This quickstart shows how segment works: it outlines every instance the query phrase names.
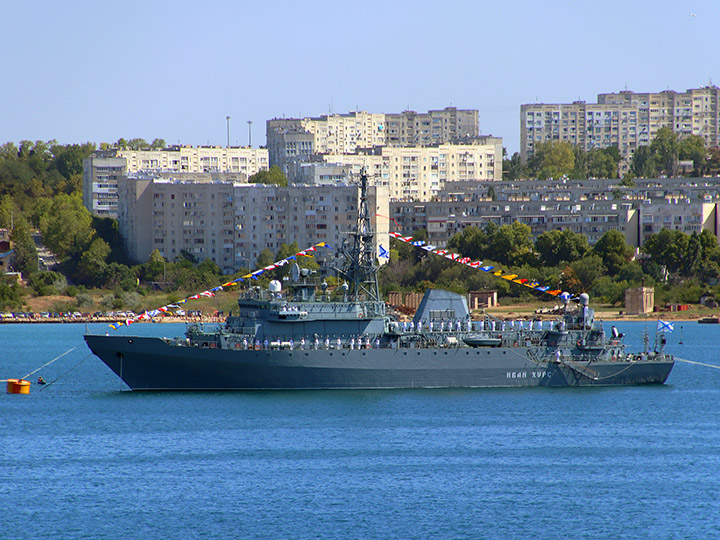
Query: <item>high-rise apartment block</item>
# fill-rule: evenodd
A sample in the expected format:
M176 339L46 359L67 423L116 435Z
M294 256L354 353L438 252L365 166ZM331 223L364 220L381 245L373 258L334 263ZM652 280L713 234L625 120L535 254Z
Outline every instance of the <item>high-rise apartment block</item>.
M367 149L378 146L422 146L446 143L460 139L476 137L479 132L478 110L459 110L453 106L440 110L432 110L422 114L412 111L391 114L359 112L312 117L267 120L267 143L271 165L278 165L287 175L289 163L299 158L305 159L314 154L352 154L361 149Z
M440 110L431 110L426 113L418 113L414 111L405 111L401 113L386 114L386 138L388 146L426 146L475 137L479 134L479 119L477 110L459 110L453 106Z
M668 126L681 137L695 134L704 138L706 146L719 146L720 108L720 87L708 86L681 93L669 90L657 93L636 93L629 91L615 93L599 94L596 105L579 101L568 104L525 104L521 106L521 156L524 161L533 154L536 144L547 142L567 142L581 147L586 151L596 148L618 147L623 158L628 161L638 146L649 146L660 127Z
M223 172L240 174L244 179L262 170L268 170L268 150L259 148L210 146L204 147L173 146L158 150L142 150L112 149L95 152L84 161L83 196L85 206L95 215L103 217L118 217L117 187L119 178L144 171L199 173L212 173Z
M359 194L358 186L347 184L326 186L320 191L315 185L285 186L240 183L233 175L214 175L182 174L141 174L123 177L119 181L119 228L130 257L144 262L155 248L167 259L174 260L184 250L200 260L211 259L227 274L253 265L264 248L275 253L281 245L297 242L301 250L323 241L335 248L339 247L356 222ZM369 203L379 244L389 245L387 189L373 186L369 191ZM335 251L317 253L320 258L333 257Z
M330 165L349 168L348 174L358 177L363 167L367 172L371 185L387 186L391 200L407 200L428 201L442 189L450 189L453 183L487 180L501 181L502 177L502 139L488 136L471 139L465 144L444 144L432 146L391 147L387 146L353 154L330 154L322 155L323 164L316 162L304 163L300 165L301 172L296 171L297 166L290 166L291 175L296 178L319 177L323 175L308 173L312 169L325 171L327 177ZM336 175L341 169L335 169Z

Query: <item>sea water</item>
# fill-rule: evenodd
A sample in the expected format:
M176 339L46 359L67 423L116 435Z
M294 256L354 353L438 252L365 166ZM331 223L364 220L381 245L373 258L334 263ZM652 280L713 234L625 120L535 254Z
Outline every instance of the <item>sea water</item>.
M644 387L556 389L131 393L100 360L90 355L82 339L83 324L0 325L0 379L21 377L74 347L78 347L32 376L31 395L0 395L0 538L107 539L269 538L318 539L476 539L637 539L716 538L720 536L720 369L678 362L665 385ZM678 322L668 338L668 351L692 361L720 365L720 326ZM137 324L121 332L171 336L183 334L183 325ZM615 323L632 349L642 348L643 323ZM51 384L41 388L34 383L38 374ZM105 325L91 325L91 330L105 332ZM646 324L653 338L655 322Z

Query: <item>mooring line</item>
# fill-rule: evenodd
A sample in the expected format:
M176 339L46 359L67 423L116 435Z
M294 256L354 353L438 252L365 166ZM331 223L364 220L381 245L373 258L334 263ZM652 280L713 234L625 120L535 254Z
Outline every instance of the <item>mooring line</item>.
M35 373L54 362L72 351L78 347L79 346L75 346L59 356L48 362L42 366L22 377L22 379L26 379Z
M54 380L41 387L40 390L41 391L45 390L47 388L72 371L92 356L92 352L84 358L79 362L69 369L63 373Z
M711 364L704 363L678 358L676 356L675 361L676 361L699 365L707 367L715 368L716 369L720 369L720 366Z

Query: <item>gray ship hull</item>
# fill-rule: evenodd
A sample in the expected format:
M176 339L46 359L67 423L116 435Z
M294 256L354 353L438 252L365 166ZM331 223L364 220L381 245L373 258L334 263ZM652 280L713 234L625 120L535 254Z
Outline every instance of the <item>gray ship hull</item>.
M230 390L440 388L604 386L664 383L673 367L673 360L635 361L597 361L587 364L536 362L531 358L539 358L537 348L407 348L304 350L239 350L178 345L160 338L86 335L85 339L90 349L133 390Z

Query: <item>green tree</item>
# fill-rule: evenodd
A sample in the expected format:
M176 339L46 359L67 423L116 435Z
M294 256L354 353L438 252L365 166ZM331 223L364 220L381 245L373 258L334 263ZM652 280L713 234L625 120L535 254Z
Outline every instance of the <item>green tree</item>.
M612 305L622 305L624 301L624 295L626 290L629 286L628 282L623 280L619 281L614 280L608 276L600 276L594 281L590 290L590 293L593 298L597 298L599 301L608 303Z
M53 146L52 151L54 156L53 161L53 165L60 173L64 177L69 180L75 177L82 177L83 169L83 159L87 158L95 149L95 145L89 142L82 145L76 144L65 146L57 145Z
M16 270L21 272L23 276L27 277L31 274L38 271L38 256L35 244L31 236L28 225L24 218L18 216L14 223L15 227L12 232L11 239L13 243L14 252L14 265Z
M574 161L574 168L572 174L572 178L579 179L586 179L588 175L587 169L588 155L585 151L584 148L579 145L575 145L573 148L575 160Z
M550 141L545 143L541 143L536 146L532 162L538 178L542 179L557 178L572 174L575 167L575 155L573 147L569 142L554 142Z
M266 248L261 251L256 260L256 267L261 268L269 265L274 262L274 256L273 252Z
M199 283L204 287L211 287L217 284L223 274L217 264L210 259L207 258L198 264L197 271L199 278Z
M12 229L13 227L14 216L21 213L16 205L12 196L9 195L0 196L0 228Z
M147 141L141 138L134 138L127 141L127 145L129 149L134 150L148 149L150 145L147 142Z
M61 194L54 198L48 212L41 224L41 230L45 244L56 254L63 257L78 255L88 247L95 231L91 228L92 219L90 213L83 205L80 194L74 195L67 195Z
M541 263L547 266L558 266L563 263L570 263L580 259L589 251L589 247L586 235L576 233L570 230L552 230L541 233L535 241L535 249L539 257Z
M92 227L95 231L97 237L101 238L109 245L111 249L110 253L107 257L108 262L116 262L125 263L129 260L124 247L124 242L120 233L118 220L110 218L104 218L92 216Z
M107 258L111 250L110 246L102 238L97 238L90 243L89 247L81 254L77 270L78 279L83 283L90 286L95 286L102 285L105 280L104 274L107 268Z
M689 238L683 259L681 270L683 275L688 276L696 276L699 272L701 266L703 262L703 254L702 245L698 236L696 233L692 233Z
M13 310L21 307L23 302L23 297L22 290L15 279L11 277L0 276L0 311Z
M713 147L707 149L707 157L703 171L704 174L720 174L720 147Z
M504 225L497 229L492 238L489 238L489 245L494 248L494 254L493 258L499 262L512 266L519 266L531 262L533 257L533 250L532 231L530 226L516 221L510 225Z
M658 176L658 168L657 161L650 147L646 146L640 146L633 153L631 164L631 170L637 177L644 178L650 178Z
M176 258L175 261L180 264L187 263L183 267L191 267L199 262L196 256L186 249L182 249L179 254Z
M268 170L262 170L248 178L248 182L252 183L275 184L279 186L287 186L288 184L287 177L278 166L274 165Z
M588 154L588 158L587 173L589 177L598 178L617 178L618 174L618 165L620 160L620 156L618 148L614 146L606 148L591 150Z
M635 187L634 174L630 171L625 174L622 179L620 183L620 185L627 187Z
M16 143L10 142L5 142L0 148L0 159L14 159L18 158L19 150L15 144Z
M705 140L700 135L690 135L681 139L678 143L678 152L680 160L692 160L694 169L693 173L695 176L699 176L705 165L707 153L707 150L705 146Z
M575 294L590 291L593 284L596 280L605 273L606 269L603 263L603 259L597 255L593 254L589 254L579 260L573 262L569 266L572 271L570 274L575 276L580 286L574 285L568 286L568 289ZM564 273L568 274L567 269Z
M45 296L61 294L64 292L67 286L67 281L63 275L56 272L49 271L47 272L35 272L29 276L28 283L32 288L37 296Z
M657 162L662 170L667 176L671 177L676 175L678 162L679 151L679 147L677 135L669 126L663 126L657 132L650 146L651 151L657 158Z
M486 231L482 230L475 226L468 226L460 232L454 235L448 243L448 249L457 251L464 256L470 257L474 259L481 259L485 257L488 239Z
M104 271L102 279L105 288L118 288L121 290L128 291L134 289L136 286L136 277L132 269L126 265L119 263L109 263Z
M634 249L626 244L625 238L623 234L616 230L609 230L601 237L592 249L593 254L599 256L603 264L607 269L611 276L616 275L625 264L630 261L634 253Z
M515 152L509 159L503 159L503 178L509 180L514 180L527 178L528 174L527 167L523 163L519 153Z
M629 283L636 286L641 284L645 278L641 265L634 261L631 261L620 268L617 277L618 279Z
M154 249L149 256L147 261L140 266L139 271L139 277L144 282L166 282L167 267L168 263L161 254L158 249Z
M650 236L641 249L643 253L649 256L650 262L663 266L671 273L676 273L681 270L688 245L689 239L688 235L678 230L662 229L657 233Z

